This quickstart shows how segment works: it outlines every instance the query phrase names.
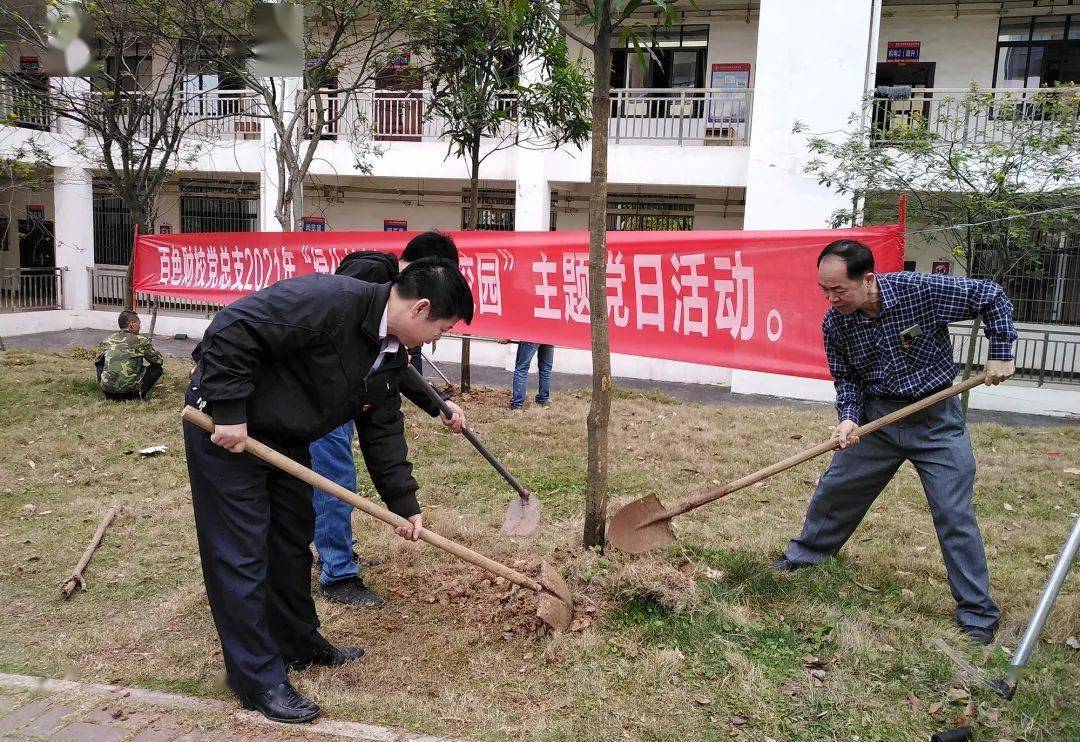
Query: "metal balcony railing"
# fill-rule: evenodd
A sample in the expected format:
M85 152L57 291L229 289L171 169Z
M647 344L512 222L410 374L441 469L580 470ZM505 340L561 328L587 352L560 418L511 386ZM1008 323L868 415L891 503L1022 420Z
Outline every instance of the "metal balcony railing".
M58 267L54 268L0 268L0 312L16 312L63 309L63 278L67 268Z

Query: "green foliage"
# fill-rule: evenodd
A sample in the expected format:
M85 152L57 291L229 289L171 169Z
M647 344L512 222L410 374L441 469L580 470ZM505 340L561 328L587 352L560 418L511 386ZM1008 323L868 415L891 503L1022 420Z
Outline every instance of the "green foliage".
M854 198L852 208L835 212L832 225L895 219L895 195L908 193L910 220L925 229L926 239L940 243L971 272L977 249L990 259L980 265L998 277L1025 265L1035 266L1046 249L1056 247L1056 235L1080 229L1080 129L1080 88L1049 89L1019 98L974 88L959 96L936 96L925 106L914 102L897 116L887 100L867 100L868 112L861 119L853 117L851 129L836 133L811 135L807 141L812 158L805 167L821 184ZM865 203L856 202L857 195L866 197ZM805 130L798 123L795 133Z
M423 69L433 95L426 114L445 120L444 134L451 140L450 152L471 158L474 168L491 153L508 146L556 147L569 143L581 146L588 138L590 123L588 101L591 82L583 68L569 57L566 42L557 24L542 3L522 3L511 0L431 0L423 4L406 25L412 47L423 59ZM481 139L494 140L490 149L481 157L480 150Z

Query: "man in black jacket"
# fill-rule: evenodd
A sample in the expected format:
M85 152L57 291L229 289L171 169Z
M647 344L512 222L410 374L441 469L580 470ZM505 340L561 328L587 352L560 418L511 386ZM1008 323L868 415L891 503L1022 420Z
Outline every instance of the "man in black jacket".
M298 693L287 680L286 670L318 665L337 666L362 657L362 648L337 648L322 636L310 589L311 551L314 519L310 487L242 452L249 432L266 444L305 465L309 464L309 444L388 396L407 360L406 348L435 340L460 320L472 322L473 298L465 279L452 263L427 259L408 266L392 284L374 285L344 276L310 275L285 280L237 301L216 314L202 340L185 401L211 414L216 424L213 435L185 422L184 438L204 580L214 621L220 638L229 683L244 705L280 722L308 722L320 712L318 706ZM378 485L380 495L391 510L412 523L394 530L405 539L418 540L423 524L403 434L387 437L373 452L395 463Z
M407 464L403 457L380 456L379 449L388 442L401 441L405 425L397 387L389 389L384 399L372 400L371 408L360 412L356 424L351 420L311 444L311 469L353 492L357 488L357 472L353 449L353 432L355 427L368 472L377 490L382 491L384 479L396 477L396 468ZM316 488L312 493L315 516L314 542L319 556L319 591L326 599L349 605L377 607L384 603L383 598L367 588L360 574L360 565L377 565L379 561L356 555L352 524L352 506ZM409 263L428 258L440 258L458 265L458 252L452 240L446 235L431 231L415 236L404 248L400 260L393 254L374 251L357 252L346 256L336 273L371 283L390 283ZM425 389L410 376L404 375L400 381L400 392L433 417L439 412ZM444 424L460 434L465 424L464 414L455 403L446 401L454 415L449 418L441 417Z

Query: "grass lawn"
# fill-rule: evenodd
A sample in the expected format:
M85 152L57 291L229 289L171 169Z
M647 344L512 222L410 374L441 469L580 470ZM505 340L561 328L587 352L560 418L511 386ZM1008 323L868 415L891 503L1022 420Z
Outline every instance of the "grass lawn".
M508 390L482 390L461 402L479 436L545 503L542 534L525 545L501 541L497 529L512 491L466 442L413 408L407 412L407 431L428 525L497 559L532 570L542 558L561 570L577 598L574 630L556 637L538 631L523 595L426 545L405 544L382 524L355 517L361 550L384 561L367 579L389 602L380 610L349 609L317 599L325 635L334 642L367 646L366 661L334 671L309 670L292 677L330 716L473 739L604 740L916 740L961 722L975 727L977 740L1080 740L1080 653L1065 641L1080 634L1080 567L1070 575L1016 698L1008 703L963 678L931 642L941 636L977 666L997 675L1005 665L1080 506L1080 477L1062 471L1080 465L1080 427L1012 429L980 423L971 430L979 466L975 499L990 562L993 592L1004 613L997 646L973 647L954 627L942 560L917 475L906 464L836 561L787 576L770 575L768 564L797 530L825 456L675 521L681 542L657 556L600 555L579 549L584 485L586 392L555 395L553 409L507 413ZM0 352L0 671L116 682L225 699L221 657L202 587L178 416L186 364L170 360L159 393L149 404L108 402L96 391L89 357L76 352ZM828 413L776 408L690 405L658 395L619 391L612 409L612 507L653 491L668 503L762 467L826 437L834 421ZM113 499L124 507L86 573L90 590L62 602L59 589ZM168 453L142 459L133 450L160 442ZM361 492L375 496L362 474Z

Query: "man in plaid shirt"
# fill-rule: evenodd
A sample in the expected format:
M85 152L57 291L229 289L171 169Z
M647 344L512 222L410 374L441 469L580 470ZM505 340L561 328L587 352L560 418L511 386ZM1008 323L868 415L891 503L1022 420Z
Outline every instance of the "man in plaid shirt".
M959 399L952 397L860 440L851 434L859 426L950 386L957 374L947 324L982 316L990 346L985 383L996 386L1014 373L1012 346L1017 336L1012 323L1013 306L999 285L990 281L910 272L875 274L872 252L859 241L841 240L829 244L818 258L819 283L831 305L822 323L826 353L835 382L839 423L832 434L840 448L821 478L809 506L803 529L772 567L779 573L826 561L838 552L904 461L912 461L922 481L945 562L951 592L957 604L955 615L965 633L978 644L991 644L1001 612L989 596L989 577L982 539L972 504L975 463Z

